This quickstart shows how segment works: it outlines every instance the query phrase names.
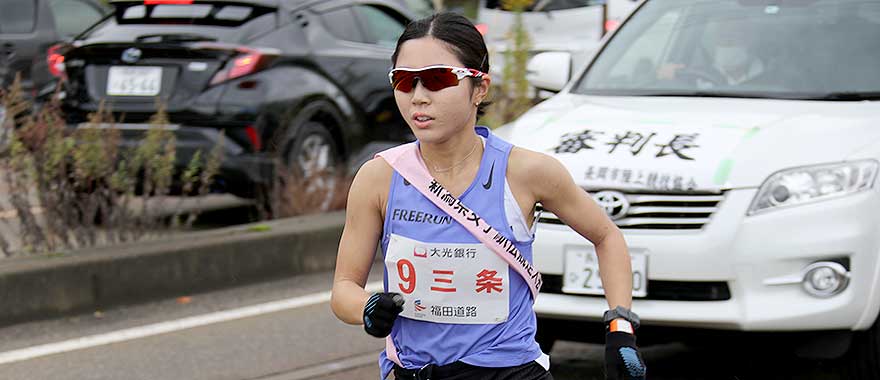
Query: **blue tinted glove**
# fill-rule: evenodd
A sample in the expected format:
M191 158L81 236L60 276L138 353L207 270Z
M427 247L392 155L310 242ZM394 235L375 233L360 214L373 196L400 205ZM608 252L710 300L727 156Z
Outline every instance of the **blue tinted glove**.
M606 380L646 380L646 368L645 363L640 354L637 347L635 334L615 329L609 328L606 334L605 356Z
M403 297L397 293L374 293L368 300L365 306L363 317L365 331L369 334L375 337L384 338L390 334L393 324L399 313L403 311Z

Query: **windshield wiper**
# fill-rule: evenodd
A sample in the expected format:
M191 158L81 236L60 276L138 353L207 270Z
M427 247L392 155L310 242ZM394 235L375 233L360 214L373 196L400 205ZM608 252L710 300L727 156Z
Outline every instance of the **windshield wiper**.
M870 91L868 92L833 92L825 94L820 96L815 97L811 97L808 99L820 100L843 101L852 101L875 100L880 100L880 91Z
M189 33L180 33L178 34L150 34L138 36L135 40L137 42L187 42L212 41L217 41L217 38L209 36Z
M645 96L668 97L696 97L719 98L749 98L772 99L787 98L776 94L752 92L722 92L700 91L660 91L656 92L646 91L647 92L635 93L631 96Z

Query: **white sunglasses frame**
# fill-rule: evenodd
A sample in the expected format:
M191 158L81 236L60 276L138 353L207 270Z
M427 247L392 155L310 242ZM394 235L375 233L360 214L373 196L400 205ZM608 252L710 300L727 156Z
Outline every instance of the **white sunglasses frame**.
M471 77L479 79L485 78L489 75L478 70L445 65L433 65L420 68L395 68L389 71L388 75L389 79L389 83L393 85L393 74L397 71L418 72L430 69L440 68L451 69L451 72L457 76L459 82L467 77Z

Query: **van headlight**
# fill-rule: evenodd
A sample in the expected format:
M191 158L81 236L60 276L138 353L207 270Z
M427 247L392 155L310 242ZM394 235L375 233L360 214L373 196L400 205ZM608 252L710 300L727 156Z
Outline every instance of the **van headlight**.
M765 181L759 190L748 211L748 215L775 209L809 203L856 193L872 188L878 169L878 162L873 160L864 160L852 162L811 166L783 170L772 175Z

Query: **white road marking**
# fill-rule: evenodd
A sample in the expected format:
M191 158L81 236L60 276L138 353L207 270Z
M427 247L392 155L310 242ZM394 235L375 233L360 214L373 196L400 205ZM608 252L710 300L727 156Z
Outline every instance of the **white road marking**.
M46 344L0 353L0 365L33 359L45 356L127 341L224 322L287 310L310 306L330 301L331 291L317 293L254 305L241 308L228 310L136 327ZM382 281L365 284L367 292L377 292L383 289Z

